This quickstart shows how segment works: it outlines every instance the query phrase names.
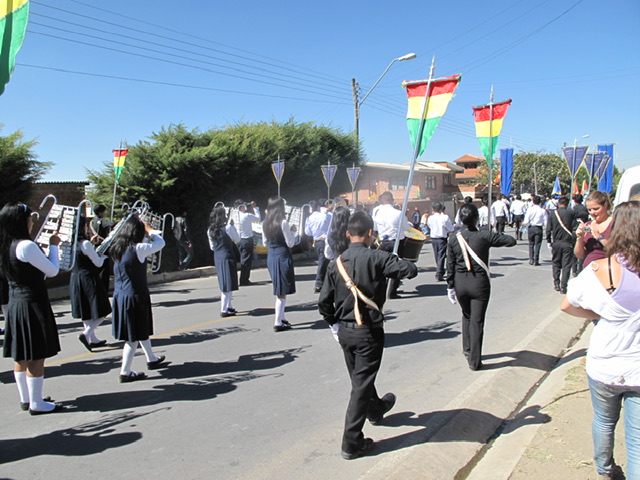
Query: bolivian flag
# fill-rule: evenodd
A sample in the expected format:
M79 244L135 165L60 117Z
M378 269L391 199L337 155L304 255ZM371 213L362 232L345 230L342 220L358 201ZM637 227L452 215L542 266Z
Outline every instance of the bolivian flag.
M509 99L504 102L486 105L478 107L473 107L475 118L476 134L488 165L493 169L493 158L495 155L498 141L498 137L501 131L504 117L512 100Z
M403 86L407 89L408 104L407 123L412 144L415 149L419 134L421 134L420 145L416 159L424 152L427 143L433 134L441 118L444 114L457 86L461 79L461 74L445 77L430 80L408 81L403 82Z
M28 0L0 0L0 95L4 92L5 86L9 81L15 66L15 57L22 45L26 29L29 10L29 4Z
M114 171L116 178L116 182L118 182L123 168L124 168L126 157L128 153L128 149L113 149L114 157Z

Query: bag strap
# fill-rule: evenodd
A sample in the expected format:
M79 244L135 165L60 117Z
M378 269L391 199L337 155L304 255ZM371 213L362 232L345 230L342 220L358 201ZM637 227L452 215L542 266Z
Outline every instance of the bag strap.
M465 264L470 272L471 268L471 264L469 260L468 255L470 255L473 260L484 269L490 277L490 270L488 266L476 253L468 244L460 232L457 232L456 236L463 252L463 256L465 257Z
M359 300L361 300L371 307L380 312L380 310L376 303L364 294L354 283L348 274L341 259L340 255L336 260L336 264L339 272L345 282L346 285L354 297L354 312L357 325L362 325L362 317L359 306Z
M570 235L572 235L572 232L566 227L561 218L559 214L557 209L555 210L554 211L555 215L561 227Z

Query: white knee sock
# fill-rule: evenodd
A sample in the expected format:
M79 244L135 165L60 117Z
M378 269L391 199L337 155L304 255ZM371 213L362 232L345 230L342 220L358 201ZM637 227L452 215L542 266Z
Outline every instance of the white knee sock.
M27 383L27 372L25 371L18 372L14 371L14 376L18 390L21 403L30 403L28 384Z
M284 318L285 307L286 303L286 297L282 298L276 296L275 305L275 320L274 324L277 326L281 326Z
M42 392L43 388L44 377L31 377L27 376L27 382L29 391L30 403L30 409L43 412L52 410L56 407L54 403L44 401Z
M221 292L221 313L226 313L230 303L230 297L231 293L229 292Z
M227 311L232 308L233 308L232 303L233 295L233 291L229 291L228 293L227 291L227 307L226 305Z
M103 317L90 321L91 325L91 331L90 336L91 334L90 340L89 338L90 343L99 343L101 340L96 336L95 332L97 328L105 319L105 317Z
M147 360L147 362L153 362L158 360L158 358L154 353L152 349L151 340L152 339L148 339L139 342L143 350Z
M131 372L131 366L134 358L135 352L137 346L137 342L125 342L123 349L123 353L121 371L121 375L129 375Z

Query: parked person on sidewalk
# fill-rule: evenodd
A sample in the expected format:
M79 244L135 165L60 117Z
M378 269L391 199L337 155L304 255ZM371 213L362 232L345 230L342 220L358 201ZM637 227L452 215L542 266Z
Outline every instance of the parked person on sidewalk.
M522 236L521 225L524 221L526 206L522 199L521 195L518 194L511 204L510 211L512 215L513 223L515 226L515 236L517 240L523 240Z
M349 247L349 241L347 237L347 229L350 216L350 210L346 207L339 206L335 209L333 213L326 244L324 254L328 260L332 260L344 252Z
M33 227L32 212L28 206L22 203L7 203L0 212L0 274L7 279L10 289L5 322L5 331L3 349L3 356L14 358L14 375L20 399L21 410L29 410L31 416L56 412L63 409L62 404L52 402L49 397L43 398L44 368L45 359L56 355L60 350L57 326L49 300L45 278L57 275L59 268L59 249L60 237L54 233L50 238L49 259L31 239L30 234Z
M290 249L294 246L296 227L289 225L285 217L285 202L281 197L275 196L269 198L266 215L263 224L263 244L268 247L267 266L272 282L275 299L275 306L274 331L279 332L291 329L291 325L285 318L286 296L296 292L294 267L292 254Z
M227 225L226 209L222 206L218 206L213 209L210 215L210 224L208 230L208 236L210 248L214 253L214 262L220 290L221 294L221 316L226 317L234 315L238 312L232 305L233 290L238 290L238 280L237 265L233 247L233 242L240 242L240 237L237 231L233 225Z
M257 216L248 212L246 204L241 203L237 206L238 210L238 223L237 228L240 240L237 243L240 254L240 273L239 286L251 286L250 275L252 266L254 251L254 240L252 223L260 223L260 218Z
M95 334L96 329L112 311L107 291L100 277L100 270L107 257L97 253L93 245L87 238L89 234L89 223L84 217L80 217L80 228L76 250L76 256L69 283L72 317L82 320L84 327L83 332L79 334L78 338L85 348L91 352L93 348L102 347L107 344L107 340L100 340Z
M625 424L625 441L627 452L627 479L640 479L640 295L640 201L630 201L618 205L614 213L606 250L606 258L593 261L570 283L567 295L563 300L561 309L567 313L582 318L599 318L592 333L588 351L586 367L594 412L592 431L596 469L601 478L623 478L621 470L615 463L613 452L615 428L623 405Z
M308 203L312 213L306 220L304 228L305 235L313 239L314 247L318 261L316 272L314 288L314 293L319 293L322 287L327 267L329 261L324 254L325 246L332 215L320 212L320 206L318 202L313 200Z
M533 204L526 212L523 224L527 226L529 245L529 264L532 265L539 266L540 249L542 241L544 228L546 227L548 219L547 211L540 206L542 201L540 196L536 195L533 198Z
M173 230L174 236L176 240L179 260L178 265L178 271L187 270L194 256L194 251L192 242L190 237L190 233L187 221L187 213L186 209L181 209L181 215L175 217L175 222Z
M583 260L583 268L589 265L592 261L605 258L606 256L605 250L611 231L612 218L610 214L611 208L611 202L609 196L604 191L591 191L586 200L587 209L592 220L580 225L576 231L577 238L574 250L576 257Z
M494 232L477 230L478 210L474 204L464 204L460 210L460 216L463 226L460 232L449 236L447 248L447 272L448 296L453 305L459 302L462 310L462 331L463 353L467 359L469 368L474 371L482 368L482 348L484 323L491 292L489 266L489 251L491 247L515 246L517 242L514 237Z
M384 347L383 310L386 293L386 278L414 278L417 274L417 266L390 253L370 248L373 236L373 220L364 212L356 212L349 219L347 233L350 243L348 249L329 265L326 278L318 303L320 313L330 325L342 348L352 387L346 415L341 452L344 459L351 460L366 454L374 447L374 441L370 438L365 438L362 431L366 418L374 425L379 424L396 402L395 394L388 393L379 399L375 385L376 376L380 366ZM355 285L352 289L348 288L346 281Z
M108 253L114 261L114 292L112 301L113 307L113 336L117 339L125 342L119 379L122 384L147 378L145 372L136 372L131 369L138 342L143 349L147 362L147 368L151 370L160 368L165 359L165 355L157 356L153 351L150 337L153 333L153 319L147 277L147 257L159 251L165 246L165 242L158 232L153 230L148 223L143 223L136 215L127 220L114 239Z
M572 210L568 208L569 203L569 199L564 196L558 199L558 208L552 211L549 215L546 232L546 237L547 243L551 246L552 256L552 274L555 290L565 294L567 291L567 284L570 276L573 263L573 250L575 242L575 231L578 225L577 221Z
M439 202L435 202L432 207L433 212L428 221L429 227L431 234L431 243L433 247L434 257L436 265L436 270L435 277L437 281L444 281L445 271L445 265L447 246L447 238L449 234L455 230L448 216L444 212L444 206Z

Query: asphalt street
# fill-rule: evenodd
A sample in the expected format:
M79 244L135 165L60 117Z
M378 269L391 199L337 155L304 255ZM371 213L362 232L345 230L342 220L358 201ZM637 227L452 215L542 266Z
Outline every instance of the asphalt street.
M449 304L444 283L435 281L431 246L426 244L419 259L420 275L401 286L401 298L386 303L386 348L377 383L379 393L394 392L399 401L380 426L365 425L365 434L377 441L373 455L348 462L340 457L340 440L350 385L340 348L318 313L313 286L315 264L296 264L297 294L287 297L287 319L295 326L290 332L273 332L273 294L266 269L253 270L252 281L259 283L233 293L238 316L221 318L217 279L213 276L180 280L151 286L155 323L154 350L172 362L165 369L149 372L151 378L131 384L118 383L122 344L113 342L109 323L98 328L98 337L109 339L111 346L89 354L77 339L82 323L71 318L69 300L53 301L63 352L47 361L45 393L68 406L64 413L34 417L20 411L10 360L3 358L0 369L0 397L4 414L0 424L0 478L21 479L151 478L278 479L350 479L465 478L488 440L514 412L581 329L583 321L559 313L560 295L552 289L550 254L544 249L541 267L529 266L526 241L514 247L492 250L492 296L485 328L483 371L470 371L461 352L459 307ZM147 371L141 350L134 360L134 369ZM526 413L528 423L545 421L534 409Z

